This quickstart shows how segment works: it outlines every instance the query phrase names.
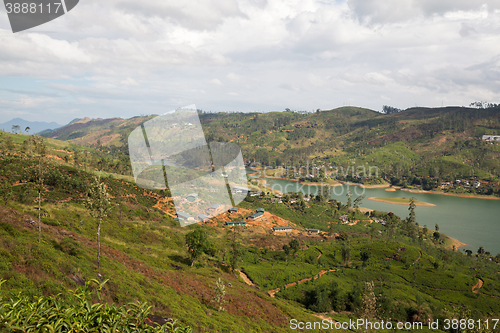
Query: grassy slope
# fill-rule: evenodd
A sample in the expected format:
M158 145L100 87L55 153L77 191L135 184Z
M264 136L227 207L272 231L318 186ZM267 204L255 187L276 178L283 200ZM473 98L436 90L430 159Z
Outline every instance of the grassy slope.
M242 326L249 331L285 331L288 318L313 319L307 312L286 302L270 299L262 292L251 288L241 282L232 274L225 272L217 257L208 257L200 262L200 267L190 267L184 242L184 236L191 228L181 228L169 217L157 211L152 207L156 202L157 193L143 190L132 184L113 176L103 179L113 197L112 202L122 206L122 221L117 205L113 210L110 217L105 220L102 230L102 249L101 268L96 268L96 224L82 205L84 191L66 188L66 180L54 186L52 190L43 192L42 243L37 243L37 227L26 221L37 219L37 215L34 192L25 204L13 201L0 208L0 277L7 280L2 289L35 295L59 293L77 287L71 277L79 276L86 280L96 278L98 273L110 280L104 290L104 298L109 302L124 304L138 300L150 302L156 314L175 318L201 332L241 331ZM13 184L22 178L22 168L32 166L34 162L20 156L12 157L3 156L0 175ZM213 289L217 276L233 286L227 288L226 312L218 312L211 301L214 294ZM81 170L77 170L58 160L48 166L49 171L57 169L62 175L88 183L93 175ZM219 229L209 227L208 232L212 240L221 247L225 242ZM23 184L13 187L15 200L21 195Z
M86 279L95 278L97 273L111 280L103 293L106 300L120 304L137 300L150 302L157 314L173 317L201 332L206 331L286 331L288 319L315 320L300 304L300 291L309 285L290 288L276 299L269 298L264 291L316 273L322 268L339 267L340 242L324 242L302 241L302 248L296 259L269 259L274 256L282 257L283 251L269 251L264 255L259 245L263 240L245 228L239 238L247 250L242 265L251 278L260 285L263 291L256 290L245 285L232 274L226 273L221 265L222 252L202 260L200 267L189 267L183 236L190 228L180 228L169 218L153 210L157 193L141 189L116 177L104 179L114 197L113 202L123 206L122 222L117 208L103 226L103 251L102 268L98 269L95 264L96 245L95 240L96 226L82 205L82 192L68 189L63 186L54 186L54 191L45 191L43 237L41 245L36 242L36 229L25 219L35 219L34 201L24 204L13 202L0 210L0 278L8 278L6 289L34 294L54 294L76 286L70 276L78 275ZM360 223L354 226L336 225L335 232L346 231L353 237L351 258L357 263L362 250L371 249L371 258L366 269L343 269L341 273L329 273L310 285L326 281L333 276L342 286L341 293L348 293L358 281L381 280L383 284L381 289L395 300L422 303L410 295L421 294L427 307L444 306L450 309L461 304L477 311L476 315L487 315L498 309L499 283L495 265L438 249L428 244L423 245L424 256L416 274L407 264L418 258L419 244L408 245L409 240L404 238L388 245L385 238L369 239L385 229L377 224ZM262 207L303 227L316 227L327 230L331 215L328 205L311 201L303 211L257 199L257 202L246 202L241 205L248 208ZM212 288L218 275L233 286L227 287L229 303L225 304L226 312L217 312L210 301L213 296ZM17 157L2 165L1 179L7 176L12 184L22 177L22 173L5 171L20 170L22 165L29 167L33 162ZM91 176L82 170L76 170L59 160L48 168L56 168L63 174L87 183ZM405 262L394 262L389 270L380 275L381 270L387 269L385 257L392 254L396 245L407 247ZM225 230L215 227L205 227L218 249L229 248ZM486 283L482 292L488 295L468 293L468 289L480 274ZM264 236L265 247L277 250L275 242L286 243L289 238ZM323 252L323 260L316 262L317 248ZM17 197L23 185L13 187ZM442 271L428 265L436 261ZM356 215L352 218L362 219L364 215ZM292 268L295 261L300 267Z

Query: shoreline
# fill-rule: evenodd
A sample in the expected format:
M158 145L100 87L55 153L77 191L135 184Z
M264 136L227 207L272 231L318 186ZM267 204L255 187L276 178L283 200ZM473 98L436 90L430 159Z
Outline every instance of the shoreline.
M371 185L367 185L359 183L354 183L342 181L340 181L338 182L344 185L357 186L363 188L371 189L378 188L387 188L391 186L390 184L385 184Z
M332 184L326 183L309 183L301 181L294 179L285 178L272 176L260 176L258 171L256 172L249 175L251 175L256 177L260 179L265 179L265 178L282 180L294 182L301 184L299 185L319 186L329 186L333 187L342 186L343 184L339 182L339 183Z
M449 241L449 244L445 244L445 248L449 250L453 250L453 246L455 246L455 250L458 252L461 247L469 246L466 244L454 238L447 236L447 241Z
M421 190L405 189L401 189L401 191L403 191L411 193L420 193L431 194L444 195L457 197L470 198L482 199L491 200L500 200L500 198L498 197L487 196L477 195L473 195L459 194L442 192L430 191Z
M409 203L398 202L390 201L388 197L387 199L374 197L369 197L368 200L386 203L392 204L403 205L408 205ZM433 204L424 202L420 202L416 201L415 204L416 206L429 207L434 207L437 205Z

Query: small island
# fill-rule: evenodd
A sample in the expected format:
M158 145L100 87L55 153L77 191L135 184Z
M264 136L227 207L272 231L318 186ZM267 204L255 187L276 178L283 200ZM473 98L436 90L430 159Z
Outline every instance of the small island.
M393 204L404 205L409 205L410 201L410 199L404 197L392 198L369 197L368 200L376 201L381 202ZM436 205L429 203L415 200L414 202L416 206L433 207L437 206Z

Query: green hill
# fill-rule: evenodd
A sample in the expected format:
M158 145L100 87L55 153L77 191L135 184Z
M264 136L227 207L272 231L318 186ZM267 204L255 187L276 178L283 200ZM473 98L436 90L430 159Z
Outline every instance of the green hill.
M378 212L365 213L336 201L319 197L283 196L283 204L276 205L272 196L249 197L240 206L243 219L258 208L264 208L269 226L256 224L233 229L224 226L225 215L199 227L207 233L210 244L192 267L184 237L197 226L182 228L173 218L173 205L164 202L170 191L144 190L132 182L125 169L119 174L113 163L99 173L109 192L113 209L103 223L101 234L101 267L96 264L96 245L97 224L83 204L104 152L98 149L80 147L56 140L49 139L47 155L43 160L45 173L41 196L41 227L42 241L38 244L38 198L35 184L38 159L31 157L33 147L24 143L29 136L2 133L0 137L0 179L3 203L0 207L0 280L7 280L1 287L1 299L6 299L9 292L32 296L64 295L87 281L108 279L101 292L103 302L120 306L130 303L145 302L152 306L150 318L175 318L179 325L192 327L195 332L282 332L290 331L290 321L317 322L323 317L342 322L360 318L412 322L452 318L482 320L497 318L500 305L500 278L497 263L500 259L482 251L476 256L452 251L445 235L428 231L390 213ZM216 282L219 277L225 285L224 311L219 311L214 299ZM293 226L294 232L281 235L269 233L277 222ZM350 117L380 117L364 111L348 110ZM251 279L253 286L248 285L229 265L238 267ZM389 150L414 157L401 142ZM306 228L318 228L322 234L309 234ZM86 157L86 162L73 158L76 152ZM121 162L109 156L108 161ZM0 317L5 308L0 305ZM328 113L314 115L328 117Z
M463 194L500 195L500 145L481 141L484 134L500 135L500 108L479 109L460 107L428 108L412 108L399 113L386 114L355 107L343 107L331 110L305 114L290 111L263 113L199 113L207 142L216 141L235 142L241 147L246 161L255 161L272 166L305 166L307 162L321 166L335 166L334 171L354 167L370 167L378 172L365 179L357 179L351 174L341 180L376 184L385 181L400 186L421 188L427 190L437 189L444 183L451 183L457 179L480 182L480 187L446 186L440 190ZM127 136L134 128L154 116L125 119L83 119L57 130L51 137L90 147L105 147L109 150L127 155Z

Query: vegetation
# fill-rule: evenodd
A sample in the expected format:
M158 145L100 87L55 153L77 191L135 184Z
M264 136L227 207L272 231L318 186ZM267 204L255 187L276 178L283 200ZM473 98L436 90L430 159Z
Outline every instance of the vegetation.
M127 307L123 306L119 307L98 302L92 302L90 283L97 285L97 295L100 302L99 292L107 281L100 283L96 280L91 280L82 287L70 293L68 300L53 296L49 297L31 297L11 294L10 298L6 298L0 293L0 329L5 329L11 332L98 332L139 332L143 333L166 332L187 333L192 332L192 328L178 326L174 321L161 325L147 325L152 322L148 317L151 307L144 303L140 304L132 303ZM0 286L6 281L0 281Z
M117 129L123 122L116 120L97 136L101 144L85 141L91 128L103 125L97 120L88 129L80 123L80 136L67 128L58 132L89 146L85 147L46 138L44 173L34 176L41 160L30 154L29 135L0 133L0 178L3 203L0 207L0 279L10 296L0 295L0 329L27 331L43 329L65 331L70 325L86 331L117 327L117 331L145 331L254 332L288 332L291 317L300 321L319 321L313 314L320 312L337 321L361 318L412 322L450 318L494 319L500 307L499 255L493 256L484 248L463 253L448 248L437 226L435 232L419 227L413 199L407 201L409 214L407 218L380 211L364 212L360 210L363 197L353 198L351 192L347 205L321 195L285 194L278 205L275 197L264 193L248 198L238 206L245 212L263 208L272 219L294 226L294 232L280 236L250 225L229 229L221 219L214 219L208 224L180 227L175 217L169 191L140 189L132 182L123 136L148 118L142 117L125 121L125 129ZM384 115L357 108L342 108L336 110L306 114L287 112L276 114L201 114L208 141L231 139L241 145L249 161L303 166L309 157L315 161L310 167L358 165L369 163L379 164L379 178L361 179L339 173L339 180L373 183L389 182L409 187L431 187L458 175L481 180L481 188L469 188L476 194L488 186L495 192L498 146L465 138L498 128L496 109L473 110L469 109L409 110ZM168 323L163 328L146 325L157 318L176 318L178 324ZM331 178L329 170L313 175L287 175L292 178L309 177L309 181ZM251 287L242 281L238 269L251 280ZM319 229L321 234L307 234L307 228ZM481 157L471 162L465 159L477 153ZM52 315L50 323L42 318L43 313ZM454 147L461 140L469 141L466 145Z
M109 200L106 185L102 183L100 177L95 177L94 181L88 189L88 197L85 205L90 211L91 216L97 220L98 227L97 228L97 239L98 243L97 262L97 266L100 267L100 256L101 246L100 237L102 220L107 217L110 212L111 208L111 204Z

